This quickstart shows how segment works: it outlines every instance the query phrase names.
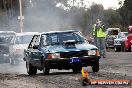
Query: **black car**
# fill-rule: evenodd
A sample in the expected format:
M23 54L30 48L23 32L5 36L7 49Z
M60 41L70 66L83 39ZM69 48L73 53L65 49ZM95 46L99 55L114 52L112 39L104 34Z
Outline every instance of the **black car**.
M27 73L30 75L36 74L37 73L37 69L43 71L44 74L49 74L50 69L60 69L58 70L65 69L71 69L74 71L72 72L77 72L81 70L82 67L87 66L91 66L94 73L99 71L99 63L100 55L97 47L88 43L84 37L83 37L79 31L60 31L58 32L51 32L43 33L39 35L34 35L29 45L27 50L24 51L24 59L26 62Z

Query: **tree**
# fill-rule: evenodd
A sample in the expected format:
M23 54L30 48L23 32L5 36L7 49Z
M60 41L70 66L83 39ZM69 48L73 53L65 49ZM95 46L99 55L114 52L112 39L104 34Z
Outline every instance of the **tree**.
M130 26L128 25L132 25L132 19L131 21L132 17L132 0L125 0L123 5L120 9L119 7L119 12L121 16L121 24L122 24L124 28Z
M108 26L106 27L120 27L120 23L121 17L118 11L119 10L107 9L109 10L104 10L104 20L103 18L104 23Z
M93 33L92 32L93 25L96 21L96 19L101 18L99 19L103 19L104 15L103 14L104 9L102 5L93 3L90 8L88 8L84 15L83 22L85 22L81 24L83 29L83 33L86 35Z

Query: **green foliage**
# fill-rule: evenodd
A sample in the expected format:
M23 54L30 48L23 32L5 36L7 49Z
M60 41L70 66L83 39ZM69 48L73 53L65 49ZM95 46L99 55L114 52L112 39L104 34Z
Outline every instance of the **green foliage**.
M109 27L119 27L120 23L121 16L120 15L118 11L117 10L109 9L107 10L105 10L104 13L104 23L107 23Z
M128 25L132 25L132 19L131 21L132 17L132 0L125 0L123 6L119 9L119 13L120 13L122 20L121 18L121 23L123 27L124 28L130 26Z
M118 10L109 9L105 10L102 5L98 4L93 4L90 8L89 7L84 15L84 23L83 24L85 25L82 25L87 27L83 27L83 33L85 33L85 35L91 35L93 28L93 24L95 24L95 23L98 18L102 20L106 27L106 28L109 27L121 27L120 24L121 17L118 11Z

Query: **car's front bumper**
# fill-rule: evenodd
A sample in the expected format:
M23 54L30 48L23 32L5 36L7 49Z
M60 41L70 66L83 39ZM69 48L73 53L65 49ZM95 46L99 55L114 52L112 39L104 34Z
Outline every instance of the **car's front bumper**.
M119 45L114 45L114 47L121 48L121 44L117 44Z
M47 59L45 60L45 64L49 65L51 67L49 68L56 69L71 69L75 67L75 66L78 67L82 67L89 66L93 64L95 64L93 63L99 61L100 57L101 56L90 56L86 57L75 57L80 59L80 62L72 62L71 63L70 58L56 59Z
M113 48L114 46L114 41L106 41L106 47Z

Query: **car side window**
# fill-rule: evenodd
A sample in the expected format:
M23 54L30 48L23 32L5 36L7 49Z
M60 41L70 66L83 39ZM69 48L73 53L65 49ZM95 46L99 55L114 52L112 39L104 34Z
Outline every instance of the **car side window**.
M121 34L120 35L119 33L118 38L121 38Z
M42 35L41 37L40 44L41 48L42 47L46 45L47 45L46 40L46 35Z
M120 33L118 36L118 38L124 38L126 36L124 34Z
M34 35L30 43L28 48L33 48L33 46L38 46L39 44L40 39L40 35Z
M125 38L125 34L122 34L122 38Z

